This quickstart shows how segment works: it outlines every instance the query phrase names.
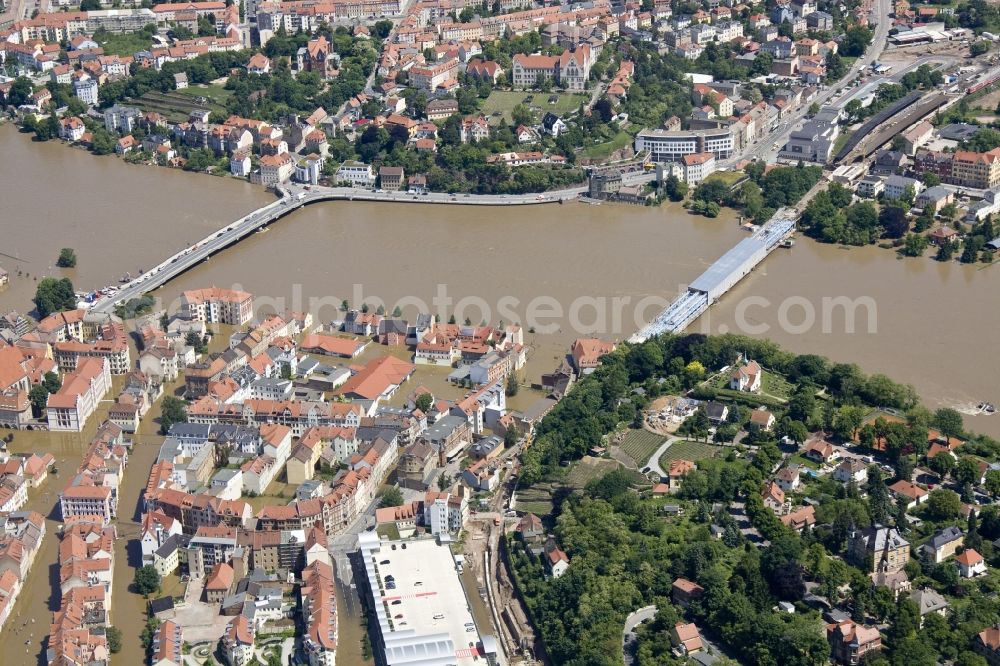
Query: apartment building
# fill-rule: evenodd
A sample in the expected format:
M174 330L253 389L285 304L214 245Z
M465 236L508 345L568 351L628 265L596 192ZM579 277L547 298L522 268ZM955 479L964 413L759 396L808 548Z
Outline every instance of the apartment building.
M111 388L110 366L107 358L84 358L79 361L75 370L64 376L62 385L57 392L48 396L46 411L49 430L81 432L87 420L96 410L100 401Z
M1000 184L1000 148L984 153L979 153L968 151L957 151L953 154L951 181L956 184L982 189L991 189Z
M253 316L252 295L247 292L236 290L212 287L203 289L185 291L181 295L181 316L185 319L239 326L249 323Z

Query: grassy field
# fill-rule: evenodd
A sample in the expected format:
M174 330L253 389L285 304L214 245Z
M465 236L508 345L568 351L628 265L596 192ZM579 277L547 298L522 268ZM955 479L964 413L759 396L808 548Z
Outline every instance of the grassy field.
M132 55L139 51L150 50L152 43L152 39L144 32L139 32L124 34L115 34L102 32L94 38L96 42L103 48L105 53L109 55Z
M795 390L795 386L789 382L781 375L765 370L762 379L761 386L763 393L777 398L788 399Z
M551 497L551 489L547 486L536 485L531 488L523 490L518 490L516 508L519 511L533 513L541 517L551 514L553 510L553 503Z
M530 512L542 517L549 515L553 512L554 506L552 499L553 492L559 487L566 487L576 490L581 490L591 481L597 479L619 467L619 463L613 460L587 456L582 459L572 463L566 473L563 482L543 482L526 489L517 489L516 510L520 512ZM634 479L637 483L644 481L643 476L635 472Z
M222 106L229 100L233 93L222 85L214 84L210 84L202 85L191 85L190 87L175 91L179 94L193 98L200 97L205 97L210 103Z
M481 112L489 118L503 116L507 122L511 122L511 113L514 107L520 104L524 104L533 112L536 120L540 120L545 113L549 111L561 115L574 111L588 99L586 95L578 94L553 92L549 93L526 91L493 91L487 99L482 103ZM549 97L557 97L555 103L549 103Z
M200 104L195 101L195 96L182 94L186 91L176 91L164 93L149 91L139 98L130 100L132 104L139 106L145 112L156 111L172 122L184 122L193 109L205 109L215 112L224 113L224 107L216 103Z
M630 431L623 441L620 447L624 453L634 461L638 467L644 467L649 459L667 438L649 431L640 429Z
M709 443L690 441L680 441L671 445L661 457L659 462L661 467L666 470L671 462L675 460L688 460L694 462L701 460L718 456L724 451L724 447L720 447Z
M604 159L610 156L614 152L626 147L632 143L634 137L626 132L621 131L614 137L608 141L585 148L582 152L585 157L591 159Z
M832 151L832 154L835 155L844 147L853 134L855 132L851 131L852 132L844 132L839 135L835 141Z
M184 122L193 109L205 109L222 113L226 110L216 104L199 104L195 102L194 98L188 95L183 95L176 91L167 93L155 92L151 91L136 99L129 99L130 104L134 104L146 112L155 111L163 116L168 120L174 122Z
M589 482L615 470L620 465L616 461L608 459L596 458L587 456L571 465L566 477L566 485L578 490L583 489Z
M749 393L737 391L728 388L730 379L728 373L719 376L714 384L718 397L731 399L749 405L762 404L776 407L784 404L794 391L795 387L781 375L765 369L761 383L761 391L757 393Z
M706 181L720 181L730 188L742 179L746 177L742 171L716 171L704 179Z

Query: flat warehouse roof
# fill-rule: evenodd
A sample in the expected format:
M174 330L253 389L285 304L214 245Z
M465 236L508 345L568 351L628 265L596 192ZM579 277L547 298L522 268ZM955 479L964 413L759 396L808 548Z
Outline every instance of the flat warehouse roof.
M701 275L689 285L690 289L714 295L714 290L728 278L731 274L748 261L752 259L756 253L763 249L764 245L753 236L744 239L728 251L714 263Z
M428 666L484 663L475 659L480 653L480 638L450 548L432 539L399 541L361 541L361 547L383 639L386 663ZM394 587L389 589L389 580Z

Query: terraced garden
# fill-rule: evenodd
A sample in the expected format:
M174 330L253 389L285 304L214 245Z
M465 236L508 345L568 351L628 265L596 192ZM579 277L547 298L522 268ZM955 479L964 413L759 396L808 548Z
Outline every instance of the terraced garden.
M155 112L159 113L172 122L184 122L193 110L206 110L219 113L225 113L225 108L220 104L214 103L206 98L207 103L199 103L197 96L188 95L175 91L165 93L153 91L149 91L141 97L129 100L128 103L139 107L146 112Z
M723 455L725 448L708 443L685 440L673 443L664 453L660 458L659 463L661 467L665 470L669 467L670 462L677 460L688 460L694 462Z
M537 484L526 490L518 489L517 494L516 510L520 512L530 512L542 517L550 515L554 510L553 495L559 488L569 488L573 490L582 490L590 481L597 479L619 467L619 463L613 460L586 456L580 460L573 462L566 472L564 482L544 483ZM635 483L646 482L643 476L634 472Z
M664 436L642 429L630 431L620 445L621 450L636 463L636 466L641 468L645 466L651 457L656 451L666 440Z

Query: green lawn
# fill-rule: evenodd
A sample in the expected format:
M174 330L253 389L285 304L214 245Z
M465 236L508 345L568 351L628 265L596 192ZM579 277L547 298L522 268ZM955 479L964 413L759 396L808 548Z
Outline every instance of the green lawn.
M152 43L152 39L143 31L125 34L115 34L102 32L95 36L95 40L104 50L105 54L112 55L132 55L139 51L150 50Z
M807 467L811 469L818 470L822 465L805 457L799 453L795 453L788 458L789 463L803 467Z
M233 94L231 90L227 90L223 85L213 84L202 85L192 85L186 88L175 91L180 94L191 97L204 97L212 103L224 106L229 99Z
M587 102L588 96L580 94L552 92L548 93L533 91L493 91L487 99L483 101L480 111L491 120L496 116L502 114L507 122L511 122L511 113L514 107L520 104L524 104L533 112L536 121L540 121L546 112L550 111L560 116L577 110L582 102ZM554 103L549 104L549 98L554 96L558 99Z
M720 181L730 188L742 179L746 177L742 171L718 171L711 174L703 180L708 181Z
M634 461L638 467L644 467L649 459L667 438L649 431L640 429L630 431L623 441L620 447L624 453Z
M718 456L723 453L724 447L716 446L710 443L690 441L678 441L671 445L667 450L660 458L659 463L661 467L666 470L671 462L675 460L688 460L693 462Z
M788 399L795 390L795 386L786 380L782 375L769 371L765 369L762 381L762 391L767 395L782 399Z
M832 154L836 155L843 147L855 132L851 131L852 132L844 132L839 135L835 142L832 150Z
M586 148L582 152L585 157L591 159L607 159L612 153L628 146L632 143L633 139L632 135L624 131L620 131L616 136L609 140Z
M619 462L612 460L587 456L579 460L572 463L566 476L566 485L578 490L583 488L591 481L601 477L619 467Z

